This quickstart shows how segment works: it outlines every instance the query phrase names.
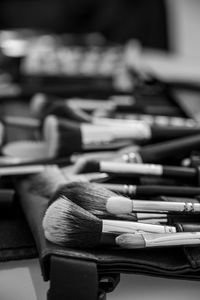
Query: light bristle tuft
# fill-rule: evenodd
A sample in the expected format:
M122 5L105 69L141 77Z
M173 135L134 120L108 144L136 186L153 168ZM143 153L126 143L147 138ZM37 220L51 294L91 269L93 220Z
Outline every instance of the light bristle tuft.
M37 174L29 177L29 188L31 192L36 193L39 195L50 198L55 191L61 186L67 183L60 169L55 165L51 165L53 166L46 166L43 172Z
M36 93L32 98L30 104L30 111L31 111L33 116L40 118L43 116L43 113L48 103L48 100L46 95L42 93Z
M45 118L45 119L43 127L43 134L44 138L47 143L48 147L48 157L52 157L52 158L56 156L58 144L59 143L58 132L58 121L56 117L52 115L50 115Z
M43 221L43 226L46 238L52 242L57 244L71 247L86 248L93 247L99 244L100 242L102 231L102 222L97 218L90 213L75 204L65 197L60 197L48 207L44 216Z

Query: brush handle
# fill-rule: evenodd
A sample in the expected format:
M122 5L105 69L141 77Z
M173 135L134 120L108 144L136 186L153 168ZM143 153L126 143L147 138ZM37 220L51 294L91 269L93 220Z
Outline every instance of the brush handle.
M100 162L99 163L99 168L101 172L114 174L118 174L127 176L136 175L147 175L162 176L163 174L163 166L159 165L151 164L130 164L118 162L106 161L102 161Z
M102 161L100 162L99 163L99 169L101 172L113 174L118 174L126 176L141 175L147 175L165 177L191 178L195 178L196 174L196 169L192 168L181 167L173 166L164 166L157 164L144 164L136 163L130 164L118 162Z
M144 212L175 213L177 212L182 213L199 213L200 211L200 203L195 203L187 201L183 202L174 202L160 201L138 200L131 200L127 198L118 196L112 196L107 200L106 207L107 212L117 215L120 214L124 214L133 212L137 212L141 211Z
M182 197L194 197L200 195L200 188L198 187L171 186L157 185L129 185L117 184L103 183L104 187L105 187L115 192L130 196L131 197L138 197L143 196L141 197L147 196L149 197L163 195L167 196Z
M153 139L164 140L176 138L179 138L191 135L199 134L200 132L200 127L198 126L194 126L190 127L186 126L177 126L159 125L152 125L151 128L151 134Z
M200 232L195 232L193 233L189 232L185 233L181 232L183 233L159 234L145 234L147 233L139 234L123 234L117 237L116 240L116 244L123 248L132 249L139 248L160 247L178 246L189 245L200 245Z
M39 120L34 118L28 117L22 117L7 115L2 117L2 121L8 126L12 126L30 129L36 130L40 129L41 124Z
M151 133L149 125L141 121L137 121L133 124L128 126L126 125L122 126L122 125L92 124L88 124L86 123L80 124L80 127L82 139L82 143L86 146L95 143L108 143L117 140L123 139L144 140L148 139L147 140L151 138Z
M168 166L163 166L163 177L173 177L180 178L193 179L197 176L197 172L195 168L180 167Z
M19 175L23 175L30 174L39 173L43 171L44 171L45 166L43 165L23 165L19 166L12 166L0 167L0 176L6 176Z
M175 157L180 160L186 157L190 154L193 149L198 149L200 146L200 134L196 135L182 138L177 138L174 140L172 140L156 144L144 146L140 148L139 153L142 162L145 163L151 162L152 163L166 163L169 158L173 158Z
M128 190L130 196L156 196L161 195L179 197L194 197L198 195L200 195L200 188L198 187L192 187L176 186L148 185L143 185L139 186L129 186L125 189Z
M132 211L150 211L165 212L167 213L172 212L191 213L196 213L200 212L200 203L184 202L174 202L154 201L149 201L137 200L133 200L132 203Z
M138 212L137 214L136 212L137 219L142 221L143 220L154 219L167 218L167 214L163 213L154 213Z
M118 233L116 234L125 233L133 233L139 231L151 232L156 233L167 233L176 232L176 228L173 226L154 225L135 222L126 221L110 220L102 220L103 225L102 230L103 233Z

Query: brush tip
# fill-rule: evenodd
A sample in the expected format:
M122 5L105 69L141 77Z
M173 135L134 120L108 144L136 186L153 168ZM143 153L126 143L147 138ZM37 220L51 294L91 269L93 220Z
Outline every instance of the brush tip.
M120 214L127 214L132 212L133 208L133 201L125 197L116 195L109 198L106 205L106 209L109 213L117 215Z
M43 127L43 134L44 138L47 143L48 147L48 157L50 157L52 158L56 156L58 141L58 122L57 118L53 115L50 115L45 118L45 119Z
M30 104L30 110L35 117L37 117L41 118L46 107L48 102L48 96L42 93L36 93L32 98Z
M49 147L49 157L65 157L74 153L75 152L81 152L82 150L82 137L81 128L79 124L80 123L78 123L61 118L57 117L54 115L50 115L45 118L43 128L43 136Z
M128 234L124 233L126 234L122 234L117 237L116 238L115 240L117 245L121 247L122 248L130 249L145 248L145 241L143 235L138 233L134 234Z
M43 218L43 223L42 223L46 239L52 242L57 244L71 247L84 248L88 248L93 247L99 244L101 239L102 229L102 221L87 211L75 204L66 197L59 197L55 202L51 203L47 209Z
M0 145L2 145L3 144L5 132L4 126L0 121Z

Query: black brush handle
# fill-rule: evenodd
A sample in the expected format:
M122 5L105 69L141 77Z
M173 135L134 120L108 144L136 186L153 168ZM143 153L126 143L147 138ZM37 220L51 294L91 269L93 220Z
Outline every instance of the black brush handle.
M12 209L14 208L14 204L15 194L16 194L14 189L1 189L0 192L0 216L7 216L7 214L11 213Z
M189 136L197 134L200 134L200 127L196 127L180 126L176 126L158 125L152 125L151 127L151 131L152 139L155 140L167 140Z
M195 179L197 175L197 170L194 168L181 167L171 166L163 166L163 177L170 177L191 179Z
M192 187L176 186L155 185L143 185L141 186L136 186L135 190L135 194L132 196L157 196L161 195L179 197L194 197L200 195L200 188L196 187Z
M190 222L192 223L176 223L175 226L178 232L200 232L200 223Z
M200 134L196 135L190 136L189 137L181 138L156 144L144 146L145 147L140 148L139 153L142 160L145 163L151 162L152 163L165 163L170 159L175 159L175 158L180 160L190 155L191 152L195 150L200 150Z
M153 197L162 196L163 200L164 200L164 196L179 197L195 197L200 195L200 188L196 187L177 186L155 185L135 185L123 184L105 183L101 183L103 186L115 192L126 195L130 197Z

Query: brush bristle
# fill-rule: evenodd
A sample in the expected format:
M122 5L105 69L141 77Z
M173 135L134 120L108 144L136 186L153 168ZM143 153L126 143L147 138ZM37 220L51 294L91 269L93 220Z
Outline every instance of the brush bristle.
M117 237L116 238L115 240L117 245L123 248L131 249L144 248L145 246L145 241L142 234L135 233L137 234L122 234Z
M102 221L77 205L75 204L65 197L60 197L48 207L44 216L43 221L43 226L46 238L50 241L57 244L65 246L80 248L88 248L97 246L100 242L102 233Z
M69 121L64 120L66 119L57 118L56 116L50 115L45 119L44 123L43 132L44 138L49 146L49 156L52 157L65 157L74 153L75 152L81 152L82 150L82 140L80 127L77 123Z
M51 200L51 203L61 196L64 196L70 199L74 203L80 206L100 218L107 219L121 219L133 221L137 221L137 218L135 214L121 214L113 216L113 215L109 213L106 209L107 199L116 196L116 194L97 183L79 182L71 182L59 188L53 196Z
M4 126L0 121L0 145L2 145L4 140L4 135L5 133Z
M69 183L57 190L56 194L54 194L53 198L55 199L59 197L60 195L64 195L65 196L78 205L79 205L83 208L86 209L91 212L91 210L94 214L98 214L107 213L106 208L107 199L115 195L114 193L99 185L94 183L82 182L72 182L70 183Z
M47 112L47 114L53 114L61 118L62 118L78 122L85 123L85 122L87 123L92 121L91 117L86 113L80 110L81 109L76 109L72 108L66 101L62 103L54 103Z
M43 134L44 138L47 143L48 147L48 157L52 158L56 156L57 152L58 145L59 141L58 132L58 121L56 117L52 115L49 115L45 120L43 126Z
M36 93L32 98L30 104L30 110L32 113L32 115L38 118L43 118L44 115L46 110L48 107L48 99L47 95L46 95L42 93Z
M57 190L57 188L67 183L66 182L66 181L60 170L57 166L47 166L44 171L35 175L30 176L29 179L29 188L32 193L36 193L39 195L46 197L51 197L53 193Z

